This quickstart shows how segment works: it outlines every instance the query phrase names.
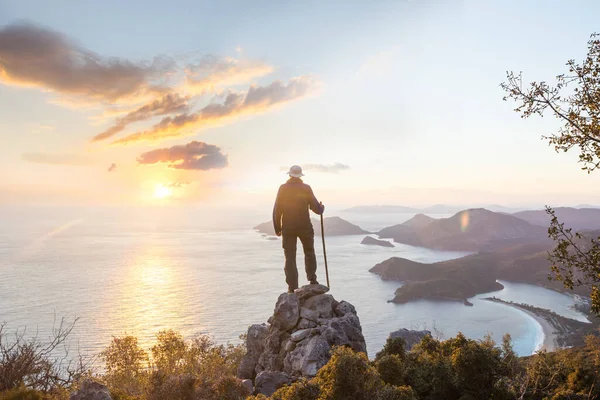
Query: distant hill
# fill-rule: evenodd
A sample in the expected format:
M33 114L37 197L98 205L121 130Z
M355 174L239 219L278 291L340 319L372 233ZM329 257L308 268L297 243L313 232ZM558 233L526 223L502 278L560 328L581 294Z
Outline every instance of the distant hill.
M406 213L410 214L419 212L420 211L416 208L402 206L384 205L373 205L371 206L359 206L353 207L343 210L344 212L365 213Z
M600 208L583 208L559 207L554 209L556 215L561 223L564 223L565 227L574 229L575 230L581 230L600 229ZM511 214L517 217L532 224L547 228L550 224L551 219L545 210L531 210L529 211L524 211Z
M457 259L430 264L424 264L397 257L391 258L374 266L370 271L378 275L385 280L401 281L405 284L396 290L393 302L402 303L419 299L463 301L478 294L502 289L502 285L498 284L496 280L504 280L534 284L562 291L566 291L560 282L550 281L547 278L550 272L550 263L547 258L547 252L553 247L545 244L528 244L509 247L499 251L476 254ZM589 295L586 288L576 288L575 293L583 295Z
M404 223L385 228L378 232L377 235L381 238L390 238L399 243L407 244L415 246L424 246L417 231L436 220L423 214L418 214Z
M379 205L359 206L353 207L343 210L344 212L367 213L400 213L411 214L415 213L436 214L454 214L467 208L484 208L494 212L507 213L509 214L524 210L526 208L512 208L494 204L490 205L472 206L471 207L441 204L437 204L426 207L411 207L395 205Z
M358 226L351 223L338 217L326 217L324 220L324 225L326 236L356 235L363 234L369 234L370 232L364 230ZM267 235L275 235L273 224L270 220L255 227L254 230ZM321 236L321 230L320 221L313 218L311 221L316 235Z
M512 215L497 213L484 209L470 209L459 212L449 218L435 219L422 215L418 215L405 223L382 229L378 234L382 238L391 238L396 242L442 250L473 251L491 250L518 244L531 243L549 243L546 230L542 227L533 225Z

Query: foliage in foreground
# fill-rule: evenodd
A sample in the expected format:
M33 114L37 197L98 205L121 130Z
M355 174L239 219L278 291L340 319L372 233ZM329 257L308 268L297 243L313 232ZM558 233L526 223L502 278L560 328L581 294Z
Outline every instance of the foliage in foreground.
M101 355L105 363L105 374L99 378L109 387L115 399L129 400L138 399L142 400L181 399L243 399L249 394L235 375L244 350L243 346L217 345L206 336L201 336L186 342L179 333L169 330L158 333L156 343L149 354L140 347L135 336L116 337Z
M582 169L590 173L600 168L600 34L592 34L588 42L588 54L581 64L572 59L566 63L569 72L558 75L554 85L543 82L531 82L528 87L523 88L522 75L511 72L507 72L507 81L500 85L506 93L504 100L513 99L517 104L515 111L525 119L535 115L542 116L548 112L562 123L557 133L543 137L558 152L567 152L575 148L579 153L579 162L583 164ZM579 233L574 234L559 221L551 208L546 208L552 220L547 234L558 244L550 254L554 280L563 282L566 288L571 289L575 286L585 286L591 289L592 310L600 316L600 238L597 232L591 232L586 235Z
M518 358L512 348L510 336L506 335L501 345L497 346L489 337L479 341L469 339L459 333L456 337L442 341L427 336L409 351L405 351L403 339L397 338L389 340L372 362L365 355L344 347L334 348L331 359L313 379L298 381L277 391L270 400L414 400L525 399L530 400L557 399L600 399L600 337L589 336L584 347ZM131 336L116 337L101 356L105 364L104 373L93 377L109 387L114 400L201 400L209 399L241 400L250 396L235 375L240 360L244 351L243 346L217 345L205 336L186 341L173 330L158 333L156 343L148 353L141 348L136 338ZM74 381L67 385L58 380L46 387L31 387L32 380L24 378L3 387L0 400L64 400L76 387ZM10 362L17 358L0 358L0 379L16 366ZM253 400L268 399L262 395L248 397Z
M317 376L310 380L302 380L279 390L271 396L269 400L368 400L425 400L444 399L448 400L505 399L600 399L600 338L589 337L585 347L549 353L543 352L530 357L518 358L511 347L510 335L505 337L501 346L497 346L489 337L481 341L468 339L459 333L456 337L443 341L436 340L429 336L425 338L409 352L404 351L402 338L390 339L372 363L362 354L358 354L347 348L335 348L330 362L319 371ZM265 396L259 395L250 398L254 400L266 400Z

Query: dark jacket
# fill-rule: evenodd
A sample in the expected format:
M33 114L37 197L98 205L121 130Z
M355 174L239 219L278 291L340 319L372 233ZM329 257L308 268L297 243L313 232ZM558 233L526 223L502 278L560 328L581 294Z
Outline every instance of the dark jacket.
M276 233L288 233L293 234L314 232L310 219L308 208L317 214L322 214L323 209L317 200L310 186L306 184L299 178L290 178L286 183L280 186L275 203L273 211L273 218L274 228Z

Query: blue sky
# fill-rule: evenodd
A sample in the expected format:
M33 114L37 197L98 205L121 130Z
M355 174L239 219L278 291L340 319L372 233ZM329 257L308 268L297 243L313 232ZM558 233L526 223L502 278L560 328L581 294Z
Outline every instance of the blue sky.
M563 1L468 1L280 2L114 1L92 2L0 1L0 30L23 21L67 38L77 51L92 51L105 64L112 56L135 64L161 57L177 62L176 76L208 55L254 73L191 96L192 111L224 100L224 92L246 93L251 86L287 92L284 97L270 97L258 107L239 108L231 117L199 126L197 120L183 132L151 142L129 142L126 146L90 143L91 138L111 127L121 114L113 116L106 110L130 111L152 99L89 99L50 85L55 82L0 81L0 131L4 144L0 161L0 186L5 202L92 203L126 203L174 201L226 204L269 202L285 176L280 169L291 164L314 165L306 179L325 202L346 205L386 203L409 204L459 203L550 204L600 203L600 175L581 172L576 154L555 154L539 136L553 132L560 125L551 118L523 121L512 111L513 105L502 101L501 83L507 70L523 70L526 80L549 80L563 71L566 60L584 58L587 38L598 29L599 2L577 0L566 7ZM174 167L182 160L164 159L151 165L139 164L140 155L158 149L172 149L169 158L192 140L216 146L228 162L209 169ZM120 137L151 129L164 115L129 124ZM155 199L157 185L170 186L169 199ZM174 85L175 93L187 93L185 87ZM331 166L329 174L315 166ZM296 81L300 90L286 85ZM336 163L350 167L336 170ZM282 87L269 86L280 80ZM113 162L117 168L106 172Z

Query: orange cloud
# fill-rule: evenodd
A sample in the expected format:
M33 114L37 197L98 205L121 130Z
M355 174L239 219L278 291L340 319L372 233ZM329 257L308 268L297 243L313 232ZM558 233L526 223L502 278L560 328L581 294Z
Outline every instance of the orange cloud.
M229 92L222 103L212 103L193 113L187 113L165 118L148 130L131 134L112 143L114 144L128 144L141 141L153 141L192 134L197 130L216 123L225 121L238 116L264 112L274 107L306 96L314 91L319 84L310 76L301 76L292 79L286 84L280 81L276 81L266 86L252 85L246 93Z
M260 61L240 60L230 57L219 58L211 55L205 57L197 64L191 64L186 67L186 81L183 89L192 93L202 93L206 91L213 91L219 86L235 85L248 82L255 78L267 75L273 72L273 67Z
M127 125L138 121L142 121L157 116L172 114L188 110L188 106L189 96L183 97L176 93L169 93L161 98L153 101L117 119L114 125L108 129L92 138L92 142L100 141L112 137L125 129Z
M7 84L42 88L65 95L96 102L114 102L141 96L146 96L150 93L162 93L166 88L158 82L174 65L173 61L167 58L156 58L152 63L134 63L125 59L102 57L77 45L60 33L31 24L13 24L0 29L0 82Z
M205 170L225 168L228 164L227 156L222 153L220 148L216 146L202 142L193 141L185 145L178 145L168 148L157 149L141 154L137 160L139 164L150 164L165 163L171 168L189 170ZM184 186L189 183L179 183L178 187Z

